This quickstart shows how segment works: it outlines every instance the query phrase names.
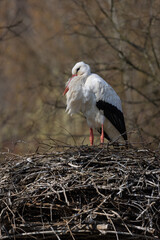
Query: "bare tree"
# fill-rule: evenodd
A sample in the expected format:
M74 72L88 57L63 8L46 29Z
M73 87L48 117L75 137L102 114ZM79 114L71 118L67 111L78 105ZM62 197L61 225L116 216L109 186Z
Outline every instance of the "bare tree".
M0 13L1 19L0 34L1 88L1 105L0 112L1 116L0 125L2 129L0 139L2 143L11 139L31 141L35 138L40 140L48 138L75 144L89 143L84 139L88 133L84 119L80 115L71 118L65 114L65 100L62 96L64 85L71 73L71 69L76 62L83 60L90 64L93 72L97 72L116 89L122 100L126 119L128 132L131 132L130 137L131 142L144 141L148 143L159 143L159 134L157 130L159 126L160 112L159 108L160 96L159 88L160 56L159 42L160 38L159 28L160 16L159 10L160 4L158 0L142 1L92 0L75 0L63 1L53 0L41 1L8 0L0 2Z

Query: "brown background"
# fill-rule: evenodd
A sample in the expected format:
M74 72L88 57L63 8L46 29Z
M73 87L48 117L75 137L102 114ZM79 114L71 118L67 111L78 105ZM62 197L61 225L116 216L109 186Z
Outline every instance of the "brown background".
M41 142L48 144L56 143L75 144L89 144L88 137L89 131L85 120L82 115L68 116L65 112L65 99L62 95L66 82L71 75L71 70L75 63L82 60L91 65L92 72L96 72L112 85L121 98L129 136L131 142L145 145L150 144L152 148L157 148L160 138L159 132L160 112L159 104L160 100L160 13L160 0L131 1L97 0L90 1L66 0L0 0L0 117L0 126L1 132L0 137L1 149L5 150L21 152L33 151ZM96 143L99 143L99 137L97 133Z

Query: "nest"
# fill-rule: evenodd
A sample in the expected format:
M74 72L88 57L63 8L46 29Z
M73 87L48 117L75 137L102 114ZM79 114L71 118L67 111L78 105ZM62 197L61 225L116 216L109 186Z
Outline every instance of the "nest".
M139 150L133 149L120 149L107 146L101 147L93 147L84 146L80 147L67 147L56 149L50 153L44 154L37 153L25 156L21 156L5 153L1 153L1 158L6 161L1 163L0 182L0 239L24 239L22 238L38 239L94 239L159 239L160 227L160 164L159 153L144 149Z

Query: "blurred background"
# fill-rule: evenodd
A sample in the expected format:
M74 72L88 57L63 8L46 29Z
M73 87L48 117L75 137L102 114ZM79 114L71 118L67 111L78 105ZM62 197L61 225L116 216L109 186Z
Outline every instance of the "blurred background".
M157 148L160 141L160 70L160 0L145 0L141 1L135 0L95 0L91 1L83 0L45 0L0 0L0 117L0 143L1 149L16 152L26 152L35 151L39 145L66 144L78 145L83 144L89 144L89 131L86 121L81 114L70 117L65 112L65 97L62 96L66 82L71 75L71 70L76 62L83 61L89 64L92 70L103 77L116 91L121 98L130 142ZM99 137L97 133L96 143L99 143Z

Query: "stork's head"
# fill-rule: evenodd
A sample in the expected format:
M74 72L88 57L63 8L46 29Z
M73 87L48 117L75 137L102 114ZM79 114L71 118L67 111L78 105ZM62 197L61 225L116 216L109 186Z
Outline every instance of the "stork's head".
M85 77L89 75L90 73L90 69L89 65L84 63L85 62L80 62L76 63L74 67L72 69L72 75L80 76L84 76Z
M69 88L70 81L75 77L79 77L83 78L81 77L86 78L89 74L90 76L91 70L90 72L90 67L89 65L84 63L85 62L80 62L76 63L74 67L72 69L72 76L69 80L66 87L64 92L63 95L64 95L68 92Z

